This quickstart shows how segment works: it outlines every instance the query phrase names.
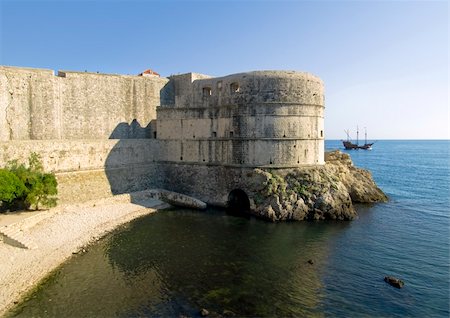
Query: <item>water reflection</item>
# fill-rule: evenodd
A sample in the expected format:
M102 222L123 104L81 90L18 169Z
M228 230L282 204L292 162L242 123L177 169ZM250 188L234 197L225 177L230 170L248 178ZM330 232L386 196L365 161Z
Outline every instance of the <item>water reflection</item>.
M326 243L334 232L345 225L309 224L274 224L252 219L246 219L228 216L216 211L203 214L187 211L175 211L137 221L126 230L112 237L106 252L112 266L120 269L129 280L138 280L148 271L156 271L170 302L160 314L196 313L200 307L220 314L225 310L240 315L294 315L319 314L321 310L317 306L320 300L321 288L320 271L326 261ZM307 262L311 259L315 261L313 265Z
M67 263L14 314L21 316L99 316L177 316L182 315L197 316L200 308L206 308L214 315L263 316L323 316L319 305L323 294L322 275L327 262L328 242L332 242L335 234L347 227L349 223L285 223L275 224L253 219L246 219L227 215L221 211L198 212L187 210L172 210L161 212L138 220L110 235L90 249L88 253L76 257ZM313 260L315 264L309 264L307 260Z

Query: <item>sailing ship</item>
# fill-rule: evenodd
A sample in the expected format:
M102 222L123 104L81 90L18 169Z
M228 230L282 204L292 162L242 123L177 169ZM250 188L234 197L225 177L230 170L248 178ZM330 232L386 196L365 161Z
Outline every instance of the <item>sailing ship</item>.
M344 148L347 150L356 150L360 149L367 150L372 150L372 145L375 143L368 143L367 140L367 131L365 127L365 141L364 145L359 146L359 129L357 125L357 135L356 144L352 142L351 141L349 130L345 130L345 131L347 135L347 140L345 141L343 141Z

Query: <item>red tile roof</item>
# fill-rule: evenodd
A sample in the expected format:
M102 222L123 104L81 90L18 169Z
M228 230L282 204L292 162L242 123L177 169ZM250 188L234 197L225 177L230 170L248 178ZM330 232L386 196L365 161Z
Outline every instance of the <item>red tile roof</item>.
M139 76L148 75L160 76L160 74L150 69L148 69L143 72L139 74Z

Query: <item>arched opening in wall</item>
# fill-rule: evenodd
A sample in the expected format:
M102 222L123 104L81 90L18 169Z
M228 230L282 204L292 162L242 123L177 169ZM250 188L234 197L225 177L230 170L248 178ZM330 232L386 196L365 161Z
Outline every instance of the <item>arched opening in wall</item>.
M250 208L250 203L249 199L247 195L244 190L238 189L234 189L229 193L228 198L227 205L227 209L230 214L237 215L241 215L246 214L249 212Z
M321 130L320 133L320 137L323 137L323 130Z
M230 92L231 94L236 93L238 93L240 89L239 84L240 83L235 82L233 83L231 83L230 86Z

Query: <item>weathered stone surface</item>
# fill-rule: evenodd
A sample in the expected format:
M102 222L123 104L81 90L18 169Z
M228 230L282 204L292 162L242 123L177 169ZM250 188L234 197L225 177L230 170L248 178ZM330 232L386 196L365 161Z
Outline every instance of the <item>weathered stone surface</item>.
M376 202L382 202L387 201L387 197L375 183L370 172L360 168L354 167L350 157L350 155L337 151L327 153L326 165L330 172L338 177L340 181L344 184L348 191L353 202L365 203Z
M324 93L323 82L317 77L308 73L288 71L255 71L213 78L194 73L171 76L170 83L174 84L175 97L173 105L163 105L157 108L157 132L159 140L168 141L162 160L175 162L206 163L233 165L237 167L247 167L288 168L309 165L324 165Z
M151 190L159 200L163 201L170 204L174 206L185 207L195 209L206 209L207 204L202 201L192 197L182 194L161 189L154 189L156 190Z
M323 82L312 74L286 71L260 71L236 74L218 78L192 73L174 76L168 79L72 72L60 72L55 77L53 71L7 67L0 67L0 86L7 88L0 91L0 166L12 159L26 160L30 152L38 152L42 157L45 169L56 172L59 185L60 202L81 202L88 199L153 188L162 188L198 198L212 205L227 206L234 191L241 190L252 213L272 221L295 220L349 220L357 215L351 202L375 202L387 199L367 171L354 167L348 155L338 152L328 153L324 159L324 105ZM105 140L111 138L122 140Z
M269 171L254 168L253 173L256 177L249 176L249 180L264 178L263 188L252 189L247 188L255 204L251 205L253 209L252 213L265 219L273 221L296 220L353 220L357 215L352 202L373 202L386 201L387 197L376 185L368 171L354 167L349 156L340 152L333 152L328 155L329 160L325 166L321 166ZM250 186L255 183L250 182L246 184Z
M12 140L97 139L150 138L154 129L150 122L156 118L156 107L160 105L162 99L161 92L169 80L166 78L93 73L60 71L55 75L53 70L11 67L0 66L0 141Z

